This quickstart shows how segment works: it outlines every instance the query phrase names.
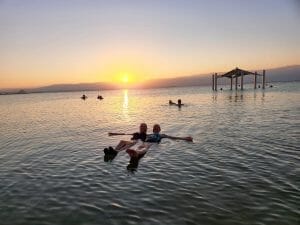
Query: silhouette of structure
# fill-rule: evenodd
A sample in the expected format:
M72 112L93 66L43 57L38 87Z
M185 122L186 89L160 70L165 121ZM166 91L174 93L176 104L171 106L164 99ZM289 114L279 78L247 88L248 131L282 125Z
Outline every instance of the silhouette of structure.
M257 87L257 77L260 76L262 77L262 87L264 90L265 86L265 80L266 82L265 75L265 71L264 69L262 74L260 74L255 71L254 73L252 72L240 69L238 67L222 75L219 75L216 73L212 75L212 90L217 91L218 81L219 78L221 78L225 77L230 79L230 90L234 89L233 88L233 79L235 79L235 90L239 89L238 88L238 80L240 77L240 86L241 90L243 90L244 84L244 76L249 75L254 75L254 89L258 88Z

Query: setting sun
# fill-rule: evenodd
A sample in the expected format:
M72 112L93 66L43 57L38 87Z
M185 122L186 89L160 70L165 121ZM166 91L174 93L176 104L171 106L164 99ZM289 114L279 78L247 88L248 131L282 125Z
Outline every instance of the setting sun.
M128 83L129 81L129 79L128 74L123 74L122 77L122 82L124 83Z
M121 72L120 74L119 72L115 79L116 82L120 84L127 85L125 86L129 85L136 84L137 80L137 78L135 74L131 72L130 73L128 72Z

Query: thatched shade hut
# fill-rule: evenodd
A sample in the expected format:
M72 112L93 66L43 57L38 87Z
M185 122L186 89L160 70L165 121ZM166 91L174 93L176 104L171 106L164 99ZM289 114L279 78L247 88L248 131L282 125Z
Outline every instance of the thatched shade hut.
M233 78L235 78L235 87L236 91L238 87L238 79L240 76L241 82L241 90L243 90L244 80L244 76L249 75L253 75L254 77L254 89L258 88L257 87L257 76L262 76L262 87L264 90L265 86L265 71L264 69L262 74L260 74L256 72L252 72L237 68L236 68L232 70L223 74L224 75L219 75L216 73L212 75L212 89L216 91L217 91L218 79L218 78L222 78L225 77L230 78L231 82L230 81L231 87L230 85L230 90L232 90L233 82Z

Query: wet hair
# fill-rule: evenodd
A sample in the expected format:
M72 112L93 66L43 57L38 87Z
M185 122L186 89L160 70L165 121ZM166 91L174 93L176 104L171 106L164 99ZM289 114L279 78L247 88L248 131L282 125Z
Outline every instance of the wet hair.
M140 127L145 126L147 127L147 124L146 123L142 123L141 122Z
M160 131L161 129L161 128L159 124L154 124L153 129L153 133L154 131L154 129L157 127L159 127Z

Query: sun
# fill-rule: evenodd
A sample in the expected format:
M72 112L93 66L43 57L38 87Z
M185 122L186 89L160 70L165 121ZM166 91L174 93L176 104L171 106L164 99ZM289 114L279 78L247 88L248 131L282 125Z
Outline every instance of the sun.
M117 74L112 78L113 82L117 84L126 87L130 87L128 86L135 85L137 82L137 76L132 72L125 71L127 72L122 71L124 72L115 73Z
M123 74L121 80L122 78L122 82L126 84L129 82L129 78L128 74Z

